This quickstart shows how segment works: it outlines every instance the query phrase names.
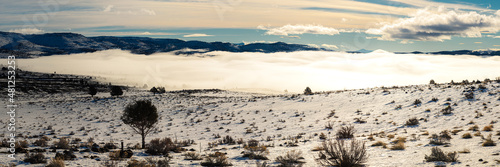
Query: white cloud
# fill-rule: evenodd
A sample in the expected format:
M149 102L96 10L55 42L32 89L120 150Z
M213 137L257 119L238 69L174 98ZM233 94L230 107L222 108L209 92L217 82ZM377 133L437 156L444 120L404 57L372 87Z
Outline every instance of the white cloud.
M324 48L333 49L337 49L339 48L335 45L325 44L320 45Z
M492 38L500 38L500 36L495 36Z
M210 35L197 33L195 34L190 34L182 36L184 37L207 37L212 36L214 35Z
M278 35L287 36L290 34L312 34L331 35L335 35L339 34L339 30L333 28L321 26L322 25L293 25L287 24L289 25L281 26L283 27L270 28L263 26L259 26L257 27L258 29L267 30L266 34L271 35Z
M11 32L25 34L39 34L44 33L44 31L40 29L34 28L22 28L20 29L12 29L8 31Z
M115 6L113 5L109 5L105 7L103 11L106 12L111 12L112 8Z
M155 14L156 16L156 12L154 10L150 10L142 8L140 11L145 14L154 16Z
M484 42L473 42L477 44L482 44Z
M469 12L454 10L449 10L442 8L435 9L427 8L418 11L409 18L403 18L391 23L385 23L382 27L375 29L368 29L365 33L380 35L379 40L394 40L399 39L405 42L410 40L427 41L440 41L449 40L453 36L472 37L477 38L482 36L482 32L498 32L500 29L500 16L481 14L473 11Z

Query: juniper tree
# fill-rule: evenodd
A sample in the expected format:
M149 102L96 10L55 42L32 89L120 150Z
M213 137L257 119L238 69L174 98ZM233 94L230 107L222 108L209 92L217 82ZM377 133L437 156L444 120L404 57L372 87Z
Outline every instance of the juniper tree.
M121 120L126 124L130 126L135 132L141 135L142 139L142 148L145 149L145 137L154 130L158 122L159 114L158 116L157 108L148 100L139 100L126 106L122 116L121 115Z
M89 92L88 93L93 97L95 94L96 96L97 90L94 86L90 86L89 88Z
M111 96L118 96L123 95L123 92L121 87L119 86L112 86L111 89L111 93L110 91Z

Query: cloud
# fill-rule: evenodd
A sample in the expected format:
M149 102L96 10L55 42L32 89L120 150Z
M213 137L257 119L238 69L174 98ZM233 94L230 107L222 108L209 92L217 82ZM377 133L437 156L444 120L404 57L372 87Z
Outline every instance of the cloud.
M214 35L210 35L204 34L196 33L194 34L190 34L182 36L185 37L207 37L212 36Z
M427 8L421 10L407 18L399 19L392 23L385 23L382 27L374 29L368 29L366 33L371 34L380 35L379 40L403 40L404 43L411 40L422 41L442 41L451 39L452 36L457 36L475 38L481 37L483 32L498 32L500 29L500 16L496 15L492 15L480 14L473 11L467 12L455 10L449 10L442 8L435 9Z
M154 10L150 10L142 8L140 11L145 14L154 16L155 14L156 16L156 12Z
M104 12L111 12L111 11L114 6L115 5L109 5L105 7L103 11Z
M339 52L308 51L284 53L248 53L212 52L191 56L175 55L171 53L160 53L146 56L133 54L129 52L120 50L109 50L92 53L48 56L31 59L18 60L21 69L51 73L55 72L60 73L97 76L106 83L111 82L117 84L142 86L146 83L150 86L164 86L170 89L218 88L223 89L243 88L268 89L280 91L287 89L291 92L300 92L307 86L317 91L322 91L383 86L426 84L431 78L439 82L447 82L468 79L495 78L500 70L500 57L495 56L485 57L462 55L433 55L395 54L382 51L365 54L351 54Z
M477 44L482 44L484 42L473 42Z
M325 44L320 45L324 48L333 49L337 49L339 48L335 45Z
M44 33L44 31L36 28L23 28L19 29L12 29L8 31L11 32L23 34L39 34Z
M287 36L290 34L312 34L331 35L335 35L339 34L339 30L333 28L321 26L322 25L293 25L287 24L289 25L281 26L283 27L270 28L263 26L259 26L256 28L268 31L264 34L271 35L276 35Z

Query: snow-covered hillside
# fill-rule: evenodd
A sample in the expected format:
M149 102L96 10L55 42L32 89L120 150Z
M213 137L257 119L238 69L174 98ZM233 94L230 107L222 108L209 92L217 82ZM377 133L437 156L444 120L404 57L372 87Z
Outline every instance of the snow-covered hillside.
M36 135L44 135L52 139L44 149L47 162L57 154L48 148L61 137L68 137L75 147L93 138L94 142L103 145L110 142L118 145L122 139L127 147L132 147L140 142L141 137L133 132L130 127L122 123L120 117L126 105L140 99L151 100L158 109L161 116L157 131L147 137L146 142L156 138L168 137L179 140L194 140L195 144L185 148L204 155L218 151L227 154L231 163L235 166L255 166L255 160L242 157L243 148L241 144L228 145L224 144L209 148L209 143L220 140L217 136L230 136L235 139L249 140L254 139L268 146L268 165L277 166L275 158L291 150L301 151L305 162L304 166L320 166L315 160L318 156L318 151L311 151L325 140L318 138L322 132L330 139L334 139L337 128L346 125L353 125L356 129L356 139L366 141L368 156L367 166L432 166L443 163L425 162L424 156L431 154L430 136L446 130L453 134L449 144L438 146L446 152L470 150L470 153L459 153L458 163L447 163L452 166L494 166L500 163L500 146L482 147L483 140L491 134L494 142L499 143L500 126L497 122L500 118L500 84L495 82L482 83L486 89L480 89L481 84L461 85L444 84L386 88L378 88L325 92L312 95L268 95L222 91L207 91L200 93L168 93L156 95L146 91L129 89L122 97L113 98L106 92L98 93L94 99L85 93L18 95L17 128L19 134L23 136L15 139L28 141L29 149L40 148L33 144L39 137L31 138ZM64 161L67 166L98 166L110 162L109 153L79 152L86 148L78 147L75 153L77 159ZM172 153L171 166L198 166L202 160L185 160L181 153ZM2 164L14 163L19 166L42 166L46 164L37 164L33 165L22 162L24 155L20 153L16 155L19 161L11 161L4 153L0 159ZM122 166L132 159L143 160L150 156L140 149L133 149L134 154L131 158L117 162ZM391 150L393 140L399 137L406 137L405 150ZM406 127L405 123L411 118L418 118L419 125ZM474 91L474 99L465 99L466 90ZM387 144L387 148L371 145L380 140ZM450 105L452 114L444 115L442 111ZM469 139L465 139L461 136L466 133L475 134ZM493 125L493 131L483 131L483 127ZM6 134L6 119L2 119L4 127L2 134ZM475 125L479 128L477 132L469 129ZM333 125L332 131L324 127L329 124ZM57 152L65 151L59 148Z

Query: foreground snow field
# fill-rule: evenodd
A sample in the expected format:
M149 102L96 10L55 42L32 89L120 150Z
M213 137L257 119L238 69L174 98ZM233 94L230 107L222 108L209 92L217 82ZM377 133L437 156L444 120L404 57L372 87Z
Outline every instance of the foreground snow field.
M70 141L80 138L71 144L76 146L93 138L95 143L103 144L111 142L118 146L122 139L127 147L132 147L140 142L141 137L133 132L131 128L121 122L120 117L125 106L133 101L141 99L151 100L158 109L161 117L156 132L146 137L146 142L156 138L168 137L179 140L194 140L195 144L186 148L204 155L218 151L226 153L233 166L255 166L255 161L242 157L242 144L229 145L223 144L209 149L208 143L221 139L215 138L218 134L223 137L228 135L236 139L241 138L246 141L254 139L265 145L269 145L268 164L276 166L275 158L291 150L301 151L305 162L304 166L319 166L314 159L318 157L318 152L311 150L325 141L319 138L319 134L324 133L328 139L334 139L336 130L343 125L353 125L356 129L356 139L365 141L369 155L367 166L435 166L441 162L425 162L424 156L430 154L433 145L429 143L431 134L438 134L444 130L455 131L449 144L440 147L446 152L470 150L470 153L459 153L459 162L446 164L452 166L500 166L500 146L482 147L483 140L491 134L494 142L499 143L500 126L497 122L500 118L500 83L493 82L482 85L487 89L479 89L480 84L462 85L442 84L387 88L378 88L325 92L312 95L269 95L224 91L206 91L195 93L180 92L155 95L147 91L130 89L123 96L116 98L110 97L108 92L100 92L93 99L86 92L59 94L22 94L18 96L17 126L18 140L28 140L29 149L39 148L32 143L37 139L30 136L43 135L51 138L44 154L48 162L56 155L49 147L60 138L68 137ZM110 160L109 153L81 152L75 151L76 159L64 161L67 166L99 166ZM181 153L171 153L171 166L200 166L201 161L185 160ZM7 158L7 154L1 154L0 163L5 165L13 163L19 166L42 166L46 164L30 164L22 162L25 154L19 153L16 161ZM159 156L150 156L140 149L133 149L134 154L132 158L116 162L123 167L132 159L143 160L149 157L159 158ZM393 140L398 137L406 137L405 150L391 150ZM417 118L420 124L415 126L405 126L406 121L413 117ZM474 99L465 99L465 92L474 86ZM377 141L387 142L387 148L370 146ZM441 111L449 105L453 110L451 114L444 115ZM478 134L469 139L461 138L464 133ZM2 134L7 134L7 119L2 119L4 127ZM493 131L483 131L484 126L493 125ZM334 125L332 130L324 128L329 123ZM468 130L475 125L479 127L478 131ZM286 146L291 142L298 146ZM368 139L370 134L374 134L372 140ZM422 104L413 104L418 99ZM2 101L2 106L6 105L6 101ZM59 148L57 152L65 151Z

